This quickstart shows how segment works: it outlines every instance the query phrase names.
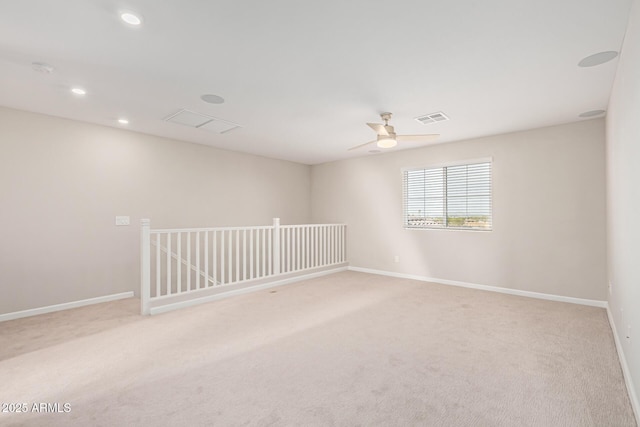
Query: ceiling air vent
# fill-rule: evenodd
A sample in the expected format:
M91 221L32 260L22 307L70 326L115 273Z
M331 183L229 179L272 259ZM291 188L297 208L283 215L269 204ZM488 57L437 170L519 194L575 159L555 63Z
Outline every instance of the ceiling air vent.
M415 120L422 124L426 125L449 120L449 118L442 112L437 112L433 113L418 117L415 118Z
M220 134L228 132L241 126L240 125L207 115L183 109L169 116L164 119L165 121L182 125L194 128L201 129Z

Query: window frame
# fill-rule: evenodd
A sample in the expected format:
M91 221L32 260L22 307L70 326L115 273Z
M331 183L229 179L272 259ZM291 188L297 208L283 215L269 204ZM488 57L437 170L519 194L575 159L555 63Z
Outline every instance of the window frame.
M493 157L487 157L483 158L478 158L419 166L405 167L401 168L402 204L402 227L406 230L440 230L453 231L492 232L494 227L493 218L494 218L493 199ZM438 169L444 170L449 167L473 165L482 163L490 163L490 210L491 226L488 228L458 227L445 225L441 226L407 226L407 220L408 216L407 209L407 191L405 183L405 172ZM444 186L443 217L447 223L447 186L445 179Z

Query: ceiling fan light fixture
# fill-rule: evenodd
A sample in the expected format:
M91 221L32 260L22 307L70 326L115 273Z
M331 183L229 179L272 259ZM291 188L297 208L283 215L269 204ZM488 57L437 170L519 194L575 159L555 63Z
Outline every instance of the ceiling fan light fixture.
M383 138L378 139L377 144L378 147L383 148L390 148L394 147L398 144L397 143L396 139L391 138L387 137L383 137Z
M399 142L430 142L437 138L439 135L435 134L413 135L397 135L393 126L388 123L392 115L391 113L382 113L381 118L385 124L377 123L366 123L366 125L376 132L377 136L375 140L350 148L349 151L354 150L371 145L375 143L378 148L386 149L395 147ZM379 150L373 150L369 152L381 151ZM440 113L442 118L444 114Z

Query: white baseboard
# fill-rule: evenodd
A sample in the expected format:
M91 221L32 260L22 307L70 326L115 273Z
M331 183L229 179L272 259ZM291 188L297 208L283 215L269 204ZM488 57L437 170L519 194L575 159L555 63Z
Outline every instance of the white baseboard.
M234 296L248 293L305 280L336 273L347 270L347 266L326 270L279 280L277 280L248 287L199 298L168 304L150 308L150 314L154 315L201 304Z
M0 314L0 322L12 320L27 317L64 310L95 304L118 300L121 299L130 298L134 296L134 292L130 291L131 292L126 292L76 301L31 309L9 313L4 314Z
M606 309L609 321L613 334L615 344L628 393L630 400L637 422L640 422L640 403L634 386L632 381L630 372L623 349L621 344L609 305L607 303Z
M434 283L482 290L501 293L540 299L556 301L605 308L607 307L607 302L603 301L577 298L514 289L463 282L408 274L385 271L358 267L349 266L348 269L354 271L393 277L403 278Z

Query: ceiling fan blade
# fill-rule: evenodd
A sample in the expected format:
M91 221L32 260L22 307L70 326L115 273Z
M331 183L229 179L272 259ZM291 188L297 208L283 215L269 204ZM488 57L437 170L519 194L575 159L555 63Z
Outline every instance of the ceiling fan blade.
M436 140L440 135L438 134L425 134L421 135L397 135L397 141L402 142L428 142Z
M367 123L367 125L373 129L379 135L388 136L389 134L384 125L383 124L371 123Z
M377 140L373 140L375 141L372 141L356 146L349 149L347 150L349 151L358 149L377 142Z

